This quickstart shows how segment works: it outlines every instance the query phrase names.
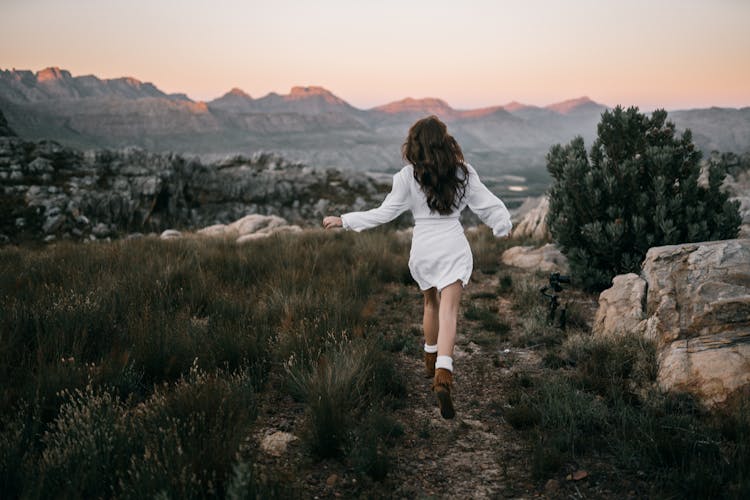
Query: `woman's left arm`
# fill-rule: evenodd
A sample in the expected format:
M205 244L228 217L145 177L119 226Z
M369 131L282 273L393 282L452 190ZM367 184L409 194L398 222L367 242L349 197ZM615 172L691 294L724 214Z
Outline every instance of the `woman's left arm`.
M512 229L510 214L503 202L496 196L481 182L475 169L469 165L467 165L470 172L466 195L469 208L480 217L481 220L493 230L493 234L497 237L509 237Z

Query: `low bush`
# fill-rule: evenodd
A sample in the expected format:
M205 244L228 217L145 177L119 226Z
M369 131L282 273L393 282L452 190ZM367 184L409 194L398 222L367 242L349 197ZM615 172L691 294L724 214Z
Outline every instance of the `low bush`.
M290 393L306 403L308 428L305 440L313 452L320 457L330 457L342 454L353 438L352 434L364 415L387 402L388 398L402 396L404 392L404 387L390 361L377 348L375 342L362 339L351 340L343 336L321 346L315 361L307 362L291 357L285 365Z

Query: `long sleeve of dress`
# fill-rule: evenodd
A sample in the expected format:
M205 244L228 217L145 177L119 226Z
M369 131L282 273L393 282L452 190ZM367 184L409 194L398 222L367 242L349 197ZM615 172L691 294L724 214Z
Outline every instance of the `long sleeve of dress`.
M492 228L494 235L499 237L509 234L512 228L512 224L510 218L510 214L503 202L498 197L491 193L487 187L482 183L473 167L468 166L470 174L467 189L467 203L470 209L487 225Z
M344 229L351 230L358 232L386 223L394 219L409 208L409 188L403 177L403 172L399 172L393 176L393 182L392 189L379 207L366 211L345 213L341 217Z

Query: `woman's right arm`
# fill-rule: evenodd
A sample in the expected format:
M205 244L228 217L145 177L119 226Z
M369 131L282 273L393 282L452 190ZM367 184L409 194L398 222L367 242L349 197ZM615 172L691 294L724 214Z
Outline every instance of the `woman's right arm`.
M359 232L388 222L392 220L405 211L409 209L409 187L404 177L404 172L403 170L393 175L393 183L391 191L379 207L366 211L352 212L341 215L342 224L345 229Z

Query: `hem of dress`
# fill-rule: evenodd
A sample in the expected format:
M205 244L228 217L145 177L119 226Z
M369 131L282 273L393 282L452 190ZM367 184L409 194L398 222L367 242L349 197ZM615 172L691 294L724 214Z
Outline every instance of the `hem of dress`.
M438 285L428 286L424 288L418 283L417 283L421 291L426 291L435 287L439 293L446 287L460 280L463 289L469 284L469 279L460 278L456 278L446 282L442 282Z

